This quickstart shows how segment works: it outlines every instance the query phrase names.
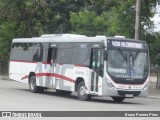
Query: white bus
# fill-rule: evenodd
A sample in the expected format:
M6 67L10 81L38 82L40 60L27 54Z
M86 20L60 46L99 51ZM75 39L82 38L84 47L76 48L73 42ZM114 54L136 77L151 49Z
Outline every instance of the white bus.
M149 62L148 47L146 42L119 37L107 37L103 36L89 37L81 35L67 34L52 34L50 35L42 35L41 37L29 38L25 38L13 39L12 43L10 59L9 75L10 79L16 80L16 81L29 84L29 88L31 92L42 92L46 89L51 88L56 89L56 92L66 95L68 95L73 92L77 92L79 100L89 100L93 96L108 96L112 97L115 102L122 102L126 98L132 98L138 96L147 96L148 91L149 77Z

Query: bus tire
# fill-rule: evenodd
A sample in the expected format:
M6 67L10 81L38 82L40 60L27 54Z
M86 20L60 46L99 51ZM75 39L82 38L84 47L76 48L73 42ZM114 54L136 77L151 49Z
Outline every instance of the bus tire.
M78 85L77 92L78 95L78 99L81 100L86 101L91 99L91 95L87 94L86 95L84 91L86 90L84 81L81 81Z
M72 92L70 91L60 90L56 89L56 93L60 95L64 95L67 96L72 94Z
M44 88L42 87L36 86L36 77L35 76L31 76L29 84L29 88L32 93L40 93L44 92Z
M115 101L114 102L118 103L122 102L125 98L126 97L113 97L111 98Z

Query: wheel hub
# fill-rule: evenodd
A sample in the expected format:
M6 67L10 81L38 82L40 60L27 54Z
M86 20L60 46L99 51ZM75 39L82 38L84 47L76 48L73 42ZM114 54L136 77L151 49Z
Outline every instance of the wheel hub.
M79 90L80 95L83 96L86 94L86 90L84 86L81 86Z
M35 81L33 79L31 82L31 89L33 90L35 85Z

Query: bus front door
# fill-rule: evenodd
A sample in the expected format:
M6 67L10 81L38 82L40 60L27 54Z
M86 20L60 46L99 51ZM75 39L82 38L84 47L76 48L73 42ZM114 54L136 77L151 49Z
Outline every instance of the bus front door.
M99 76L102 76L103 78L103 49L101 49L93 48L91 54L91 61L90 65L92 70L93 70L91 74L91 92L96 93L98 92L98 86L99 80Z

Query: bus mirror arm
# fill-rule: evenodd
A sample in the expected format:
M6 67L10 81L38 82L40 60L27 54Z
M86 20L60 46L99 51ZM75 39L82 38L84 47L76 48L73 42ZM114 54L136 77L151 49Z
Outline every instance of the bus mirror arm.
M106 49L104 52L104 60L108 60L108 51Z

